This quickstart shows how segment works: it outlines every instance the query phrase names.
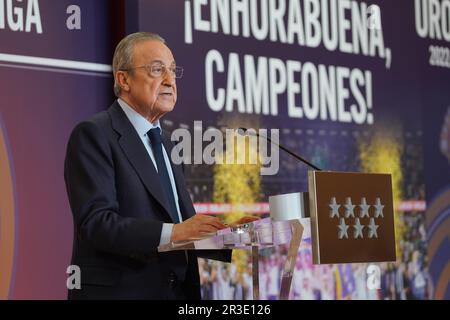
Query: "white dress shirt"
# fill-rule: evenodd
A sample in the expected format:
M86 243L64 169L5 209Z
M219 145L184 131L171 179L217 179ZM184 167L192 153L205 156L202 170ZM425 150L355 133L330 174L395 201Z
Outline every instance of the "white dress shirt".
M147 132L152 129L157 127L161 129L159 121L152 123L150 122L132 108L123 100L119 98L118 102L124 112L138 134L148 153L156 170L158 170L154 155L152 149L149 137L148 138ZM163 154L172 188L179 221L182 221L178 200L178 195L176 187L170 160L163 144ZM162 228L160 240L160 245L165 244L170 242L173 227L173 223L164 223Z

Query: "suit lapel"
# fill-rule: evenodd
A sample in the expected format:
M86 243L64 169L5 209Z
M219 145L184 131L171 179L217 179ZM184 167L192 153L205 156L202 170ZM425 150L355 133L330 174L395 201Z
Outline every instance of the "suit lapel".
M112 122L112 127L119 135L118 142L123 151L148 191L160 204L166 210L166 215L170 217L169 212L168 205L164 196L158 174L149 156L147 151L140 138L118 103L116 102L108 109Z

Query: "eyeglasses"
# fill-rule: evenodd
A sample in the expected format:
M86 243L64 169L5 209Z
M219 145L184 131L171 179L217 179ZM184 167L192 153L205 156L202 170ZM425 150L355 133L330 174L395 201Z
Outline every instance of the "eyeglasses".
M176 66L176 67L170 66L172 67L166 67L165 65L161 64L154 64L150 65L146 65L125 69L121 69L121 71L129 71L133 69L143 68L146 69L147 73L153 77L158 78L164 76L168 70L171 74L171 75L178 79L182 78L184 69L185 68Z

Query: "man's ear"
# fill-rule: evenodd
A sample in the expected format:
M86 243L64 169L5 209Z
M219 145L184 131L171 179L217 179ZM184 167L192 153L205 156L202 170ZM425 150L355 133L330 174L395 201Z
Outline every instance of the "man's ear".
M130 91L129 82L129 76L127 72L125 71L117 71L116 74L116 78L119 85L123 91L128 92Z

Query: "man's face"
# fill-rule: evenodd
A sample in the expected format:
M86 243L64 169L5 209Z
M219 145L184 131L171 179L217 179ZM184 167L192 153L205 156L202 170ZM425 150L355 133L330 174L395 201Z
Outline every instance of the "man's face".
M127 94L129 102L137 111L150 121L153 122L166 113L172 111L177 99L177 93L175 77L168 69L175 66L175 61L171 51L166 45L159 41L155 40L146 40L137 43L134 47L132 71L129 72L128 82L129 88ZM162 66L167 70L159 77L152 75L150 68L135 68L142 66Z

